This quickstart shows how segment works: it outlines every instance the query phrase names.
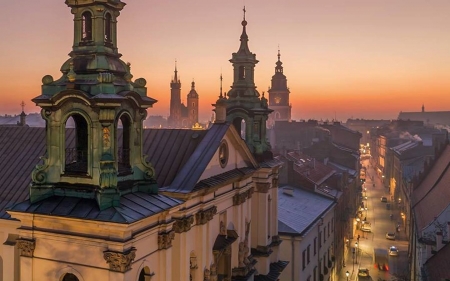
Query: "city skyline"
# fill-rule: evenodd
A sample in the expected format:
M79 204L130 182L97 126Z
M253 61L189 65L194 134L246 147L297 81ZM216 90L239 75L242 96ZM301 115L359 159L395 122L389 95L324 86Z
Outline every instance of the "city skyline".
M292 119L335 119L344 121L349 117L395 119L400 111L420 111L423 103L426 111L448 110L450 83L450 19L445 15L450 7L449 1L435 1L431 4L420 1L380 1L369 3L353 0L335 2L330 0L314 3L287 0L279 2L250 0L227 2L215 2L203 0L162 2L141 0L127 1L118 23L118 47L124 61L131 63L131 71L135 79L142 77L147 80L148 95L159 101L148 114L169 116L170 83L176 62L182 85L182 98L185 102L193 79L200 97L200 120L205 121L212 116L212 105L219 94L221 72L223 76L223 88L227 93L232 83L232 67L228 60L238 50L244 3L247 11L249 47L259 61L255 69L255 81L260 93L266 92L273 74L279 45L285 74L291 90ZM0 107L1 114L16 114L20 112L22 99L27 113L40 111L30 100L40 94L41 78L48 73L57 79L61 74L59 70L72 48L73 35L72 16L64 1L44 0L24 5L16 1L7 2L0 13L0 33L2 37L0 64L4 66L1 70L3 101Z

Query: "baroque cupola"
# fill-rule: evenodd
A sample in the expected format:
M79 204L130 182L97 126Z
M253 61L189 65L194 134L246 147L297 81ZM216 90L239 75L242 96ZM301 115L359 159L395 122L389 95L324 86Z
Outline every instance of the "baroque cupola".
M232 124L245 140L248 146L257 159L262 160L272 157L270 145L266 137L266 123L268 116L272 111L268 107L268 103L265 97L261 98L254 81L254 69L258 61L255 54L250 51L248 44L249 39L247 33L246 11L244 6L244 15L241 23L242 27L242 32L240 38L240 45L238 51L232 54L230 61L233 66L233 83L228 93L227 106L227 120Z
M290 91L287 85L287 79L284 73L283 66L280 57L281 57L279 49L277 54L278 60L276 61L275 72L271 80L271 86L268 91L269 108L273 110L273 113L270 114L268 123L270 128L274 125L275 121L291 121L291 105L289 100L290 96Z
M32 185L30 191L30 199L32 203L53 196L68 196L96 199L101 210L119 204L121 194L138 190L153 193L157 192L153 167L143 158L142 143L143 120L147 117L147 110L157 101L147 96L146 81L143 77L132 81L131 65L122 61L117 46L117 19L125 4L119 0L65 0L74 18L74 39L70 57L61 67L62 76L55 81L49 74L43 77L42 94L32 100L42 108L41 113L46 122L47 134L47 152L42 158L43 163L35 168L32 174Z

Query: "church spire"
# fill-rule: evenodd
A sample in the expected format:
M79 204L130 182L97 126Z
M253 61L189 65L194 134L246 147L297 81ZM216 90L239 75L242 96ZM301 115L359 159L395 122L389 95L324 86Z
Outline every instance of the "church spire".
M246 17L245 19L246 11L245 7L244 5L243 12L243 20L241 23L243 27L243 29L242 33L240 37L240 43L241 41L240 47L238 51L238 53L240 53L242 52L246 54L251 54L251 53L248 46L248 36L246 32L246 28L247 24Z
M280 54L280 50L278 46L278 51L277 58L278 56L278 61L276 62L275 73L283 73L283 68L282 63L280 59L281 55Z
M177 62L175 59L175 63L174 78L174 82L175 84L178 80L177 73L178 73L177 68Z

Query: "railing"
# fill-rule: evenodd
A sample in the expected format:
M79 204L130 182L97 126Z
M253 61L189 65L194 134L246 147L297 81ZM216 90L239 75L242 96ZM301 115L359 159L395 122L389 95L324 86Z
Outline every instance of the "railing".
M74 148L67 148L65 151L65 172L72 173L87 173L87 159L88 159L86 150L81 150Z

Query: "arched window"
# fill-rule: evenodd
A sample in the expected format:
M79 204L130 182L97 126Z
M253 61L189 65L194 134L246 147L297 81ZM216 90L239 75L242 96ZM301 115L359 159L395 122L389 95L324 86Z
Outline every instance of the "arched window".
M246 123L244 119L239 117L233 120L233 124L236 130L241 136L241 138L245 140L246 134Z
M130 117L126 114L122 114L119 119L117 125L118 133L116 133L118 141L117 140L118 148L117 156L118 162L118 170L119 174L126 174L131 172L130 151L130 132L131 124Z
M88 169L87 171L88 156L88 124L84 117L79 114L75 113L68 118L65 125L65 174L87 175Z
M82 40L85 41L91 41L92 39L92 16L90 12L87 11L82 14L82 31L81 29L82 35Z
M111 43L112 41L112 18L110 14L108 12L105 16L104 29L105 34L104 35L104 39L106 43Z
M79 280L74 274L70 273L66 273L63 278L62 281L79 281Z
M145 266L140 272L139 276L139 280L137 281L150 281L152 276L155 275L151 273L149 267Z

